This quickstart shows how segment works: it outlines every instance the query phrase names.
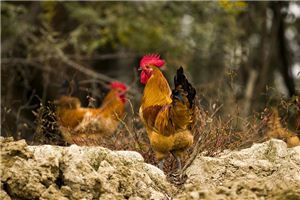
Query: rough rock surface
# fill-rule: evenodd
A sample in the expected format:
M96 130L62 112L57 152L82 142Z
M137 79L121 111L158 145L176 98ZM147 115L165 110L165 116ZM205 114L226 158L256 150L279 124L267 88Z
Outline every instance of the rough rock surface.
M175 189L171 184L166 181L166 178L162 171L151 165L144 163L143 157L139 154L135 152L125 151L113 151L100 147L81 147L74 145L67 147L61 147L48 145L36 146L28 146L24 140L17 141L13 141L9 138L0 138L1 150L1 165L0 169L1 183L0 199L55 199L59 200L68 199L159 199L165 199L171 196Z
M24 140L17 141L7 138L0 138L1 154L0 174L1 178L0 199L82 199L168 199L172 198L177 200L204 199L210 200L227 199L288 199L293 200L300 199L300 147L287 148L285 142L278 140L271 140L267 142L254 145L250 148L239 151L225 151L218 157L207 157L199 155L187 169L186 174L188 178L185 184L179 190L167 182L164 174L156 167L145 163L141 155L135 152L125 151L113 151L100 147L79 147L75 145L68 147L62 147L46 145L38 146L28 146Z
M223 199L288 199L293 200L300 199L300 146L292 148L287 148L286 143L280 140L272 140L259 144L255 144L250 148L239 151L231 151L223 152L220 156L215 158L198 155L186 172L188 178L182 190L179 191L174 199L180 200L201 199L210 199L212 200Z

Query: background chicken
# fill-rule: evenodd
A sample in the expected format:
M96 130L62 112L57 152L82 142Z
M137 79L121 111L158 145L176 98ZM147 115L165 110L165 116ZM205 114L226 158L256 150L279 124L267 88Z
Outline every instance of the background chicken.
M268 122L268 127L267 136L270 138L275 138L283 140L286 142L288 147L292 147L300 145L300 140L298 136L294 133L288 129L283 127L280 120L279 114L277 109L273 108L272 111L271 115Z
M119 124L120 119L122 119L124 115L126 99L125 98L125 94L128 88L123 84L119 82L112 82L110 85L110 90L104 99L102 104L100 108L89 108L81 107L81 103L79 99L75 97L67 96L62 96L59 100L53 101L56 105L56 114L59 127L64 138L68 143L74 143L80 145L94 145L98 144L103 136L108 136L114 133L117 128Z
M193 135L191 131L193 125L195 105L195 99L196 91L187 80L181 66L177 71L177 73L174 79L175 88L172 92L169 85L159 68L164 65L165 61L160 59L159 55L145 55L140 62L141 71L141 83L145 84L144 91L139 113L144 124L152 147L159 162L160 169L163 169L163 162L170 152L176 159L178 168L181 169L181 163L180 156L185 150L193 144Z

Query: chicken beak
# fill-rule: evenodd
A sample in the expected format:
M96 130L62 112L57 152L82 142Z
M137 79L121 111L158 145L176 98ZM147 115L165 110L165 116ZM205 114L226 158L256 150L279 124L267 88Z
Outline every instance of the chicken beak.
M138 68L138 71L142 71L142 68Z

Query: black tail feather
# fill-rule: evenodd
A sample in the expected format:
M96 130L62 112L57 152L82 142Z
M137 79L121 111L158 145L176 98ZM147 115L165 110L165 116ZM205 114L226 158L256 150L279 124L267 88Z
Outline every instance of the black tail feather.
M187 92L187 97L190 105L190 109L193 106L195 97L196 95L196 91L194 87L190 84L184 74L184 71L182 67L180 67L177 71L176 76L174 78L175 89L172 91L173 95L174 93L178 93L178 91L176 91L176 88L181 85L183 90L186 92Z

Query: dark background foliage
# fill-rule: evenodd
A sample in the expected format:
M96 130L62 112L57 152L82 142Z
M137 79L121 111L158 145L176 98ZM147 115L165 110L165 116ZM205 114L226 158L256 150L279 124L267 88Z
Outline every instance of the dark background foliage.
M261 112L267 106L284 98L287 99L296 94L299 87L300 55L299 50L300 4L296 2L246 2L240 1L194 2L137 2L1 2L1 135L32 140L43 118L36 121L36 113L41 112L42 106L50 106L49 102L63 94L70 94L79 97L85 107L88 102L87 96L95 97L99 106L106 92L105 85L112 80L120 80L131 86L129 96L135 117L142 91L137 70L141 56L148 53L159 53L168 63L163 72L170 81L177 67L183 66L188 76L196 87L202 108L209 114L220 108L216 116L225 117L234 115L242 120L253 114ZM73 92L64 86L71 82L78 86ZM53 119L48 117L48 126Z

